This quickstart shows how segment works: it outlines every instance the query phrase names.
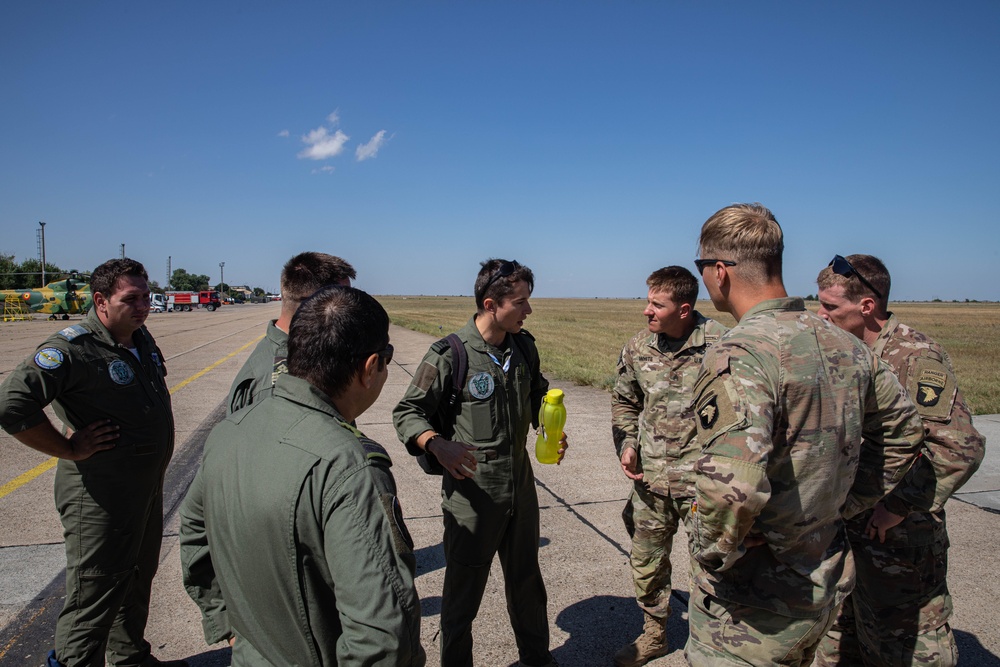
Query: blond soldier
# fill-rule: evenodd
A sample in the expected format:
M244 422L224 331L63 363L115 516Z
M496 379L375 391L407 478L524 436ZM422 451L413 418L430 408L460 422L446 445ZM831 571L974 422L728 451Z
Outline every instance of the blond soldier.
M872 510L849 520L847 529L857 568L857 585L818 651L817 665L934 665L947 667L957 664L957 650L949 622L953 606L946 582L948 541L944 504L977 470L984 455L985 439L973 426L970 412L960 391L947 352L931 338L899 322L887 307L891 284L889 272L878 258L868 255L837 256L818 276L820 316L858 337L892 368L919 411L925 431L923 454L898 487Z
M692 555L697 562L689 607L690 634L685 654L692 665L807 665L834 618L835 611L853 585L854 574L841 513L851 516L872 506L900 481L919 451L923 430L918 415L893 374L858 340L806 310L802 299L788 297L782 282L783 232L771 212L759 204L739 204L718 211L702 226L697 264L716 309L732 313L739 323L707 351L695 391L696 437L703 454L696 464L696 494L690 522Z
M700 451L692 441L696 425L690 401L706 348L717 341L727 328L694 310L699 285L689 270L671 265L653 272L647 280L648 294L645 312L649 328L635 335L622 349L618 365L618 377L612 392L612 431L623 473L635 484L622 516L632 542L630 562L637 601L645 616L643 634L615 654L616 667L636 667L669 652L665 625L670 612L671 580L670 551L679 524L686 519L694 493L693 468Z

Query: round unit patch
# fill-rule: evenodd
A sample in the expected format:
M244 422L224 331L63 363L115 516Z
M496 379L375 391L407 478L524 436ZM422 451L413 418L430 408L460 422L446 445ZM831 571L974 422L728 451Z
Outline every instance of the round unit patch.
M477 399L485 399L490 397L494 393L495 385L493 377L488 372L481 372L476 374L470 379L468 387L471 395Z
M34 357L34 361L38 367L48 370L53 370L61 366L64 360L64 355L62 351L58 349L49 347L38 351Z
M120 359L118 359L110 363L108 369L110 378L117 384L124 385L131 383L134 378L134 374L128 363Z

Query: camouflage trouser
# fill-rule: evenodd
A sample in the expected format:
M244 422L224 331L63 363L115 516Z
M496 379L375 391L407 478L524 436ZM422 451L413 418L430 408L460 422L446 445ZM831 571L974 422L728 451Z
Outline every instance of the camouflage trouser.
M685 521L690 511L691 498L674 498L653 493L640 483L636 483L622 514L626 529L632 540L630 562L637 601L644 611L654 617L665 619L669 613L672 571L670 557L673 538L681 522Z
M855 590L845 601L835 624L821 644L815 664L820 667L840 665L874 665L889 667L916 665L952 667L957 663L957 649L948 621L952 612L952 601L946 584L948 539L944 511L937 513L913 513L887 535L886 544L867 538L863 533L871 512L848 521L848 533L857 569Z
M833 622L836 609L831 609L809 618L794 618L716 598L695 586L691 592L689 611L689 638L685 648L685 656L692 667L741 666L805 666L810 664L817 645Z

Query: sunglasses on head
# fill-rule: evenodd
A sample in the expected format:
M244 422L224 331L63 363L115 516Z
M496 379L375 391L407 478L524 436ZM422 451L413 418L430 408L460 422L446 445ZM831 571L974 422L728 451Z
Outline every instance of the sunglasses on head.
M838 254L833 259L828 266L832 268L833 272L844 277L856 276L860 282L870 290L879 299L883 299L882 295L865 277L860 274L846 258Z
M521 265L516 261L504 261L499 267L491 276L482 289L480 296L483 297L491 285L499 279L512 275L515 270L519 269Z

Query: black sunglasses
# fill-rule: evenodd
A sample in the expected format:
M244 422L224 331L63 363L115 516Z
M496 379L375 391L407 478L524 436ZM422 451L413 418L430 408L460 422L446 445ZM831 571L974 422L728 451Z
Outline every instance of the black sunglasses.
M480 298L484 297L490 286L499 279L507 277L513 274L515 270L519 269L522 266L516 261L504 261L499 267L491 276L482 289L480 293Z
M714 264L720 262L726 266L735 266L736 262L730 260L714 259L697 259L693 261L699 273L702 273L706 267Z
M860 282L870 290L877 298L882 299L882 295L865 277L860 274L846 258L840 255L836 255L828 266L832 267L833 272L844 277L856 276Z
M368 359L373 354L377 355L379 358L384 360L384 364L387 365L391 362L394 352L394 346L389 342L384 349L367 352L360 356L363 361Z

